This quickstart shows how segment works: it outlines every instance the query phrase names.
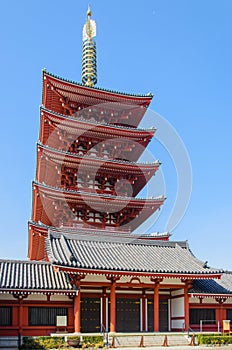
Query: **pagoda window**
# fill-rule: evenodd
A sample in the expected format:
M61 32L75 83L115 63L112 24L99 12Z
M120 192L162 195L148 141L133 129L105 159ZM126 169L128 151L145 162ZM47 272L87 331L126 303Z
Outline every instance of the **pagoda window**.
M59 316L68 316L68 308L60 307L29 307L28 310L28 322L29 326L56 326L56 317Z
M0 326L11 326L12 324L12 307L4 306L2 307L0 307Z
M226 309L226 319L231 321L232 323L232 309Z
M205 325L211 325L216 323L216 313L215 309L208 308L210 309L202 308L198 308L194 309L190 309L189 312L190 324L195 324L199 325L202 320L203 327Z

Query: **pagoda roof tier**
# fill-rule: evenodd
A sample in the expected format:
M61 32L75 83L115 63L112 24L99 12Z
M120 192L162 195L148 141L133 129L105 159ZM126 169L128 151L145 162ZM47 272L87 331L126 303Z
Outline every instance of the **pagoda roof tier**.
M140 233L131 234L129 230L125 230L121 229L118 232L116 227L114 230L110 230L110 227L106 229L87 228L79 227L72 228L64 227L59 229L36 222L30 221L28 224L29 243L28 256L30 260L44 260L46 256L46 239L48 235L48 230L56 232L58 230L64 234L83 234L83 233L92 235L93 234L100 235L105 234L109 234L115 237L121 237L121 235L130 239L132 238L136 241L147 240L169 240L170 234L167 232L159 233L159 232L147 234L138 234Z
M135 197L148 182L159 168L160 164L158 161L150 164L127 162L129 161L115 160L108 160L101 158L92 157L87 155L83 156L57 150L38 143L37 148L37 154L38 158L37 165L37 173L36 177L38 182L47 184L49 186L65 188L76 190L81 190L102 193L105 191L112 192L111 186L113 188L113 192L121 193L127 190L131 192L131 196ZM91 184L93 185L91 189Z
M154 278L177 277L184 279L199 279L220 278L222 271L216 269L205 267L204 263L196 258L189 249L187 242L158 241L142 240L135 240L133 237L115 236L104 234L100 236L95 234L90 235L85 234L69 235L56 231L50 230L47 244L47 251L50 262L59 269L71 273L80 274L84 275L88 273L97 274L102 274L110 276L114 275L118 277L123 275L150 276Z
M137 161L151 140L155 133L155 129L136 129L113 126L106 124L96 123L92 121L81 120L55 113L51 111L41 108L41 118L40 139L41 143L50 147L67 151L71 150L72 153L83 153L87 152L95 154L100 152L104 157L113 158L120 157L120 151L122 154L121 156L131 161Z
M147 95L137 95L121 93L94 87L88 87L78 83L60 78L60 77L53 75L44 70L43 73L43 95L42 100L45 107L56 112L68 115L72 115L77 112L94 106L99 106L101 105L104 118L107 118L109 123L114 123L136 127L137 127L143 116L153 97L150 93Z
M40 109L43 113L47 113L50 115L58 117L58 122L63 124L64 123L69 121L74 123L71 124L71 126L76 125L77 121L81 123L86 124L88 125L88 129L91 129L93 127L100 127L102 128L107 127L107 129L111 129L115 132L117 130L121 131L120 135L124 132L131 133L131 137L132 136L137 133L137 134L141 134L142 132L142 137L147 135L147 137L152 134L152 138L153 137L155 132L157 129L153 126L149 128L141 128L137 127L135 128L130 126L124 125L116 125L108 123L104 121L99 122L93 119L87 119L80 114L76 114L73 116L68 116L61 113L56 112L47 108L42 105L41 104ZM55 121L57 120L56 118Z
M48 227L44 225L36 223L30 222L28 224L28 258L31 260L46 260L46 251L45 240L48 234Z
M146 199L142 199L130 197L116 196L101 194L89 193L80 191L64 190L47 186L39 183L33 182L33 199L32 220L50 226L60 227L63 226L75 227L75 225L81 223L87 227L115 227L126 226L133 231L158 209L163 205L165 199L163 196L155 198Z

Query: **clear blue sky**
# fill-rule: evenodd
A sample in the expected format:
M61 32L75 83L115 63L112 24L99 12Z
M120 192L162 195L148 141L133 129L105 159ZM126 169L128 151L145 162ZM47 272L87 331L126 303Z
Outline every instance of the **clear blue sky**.
M193 253L202 260L208 260L209 265L232 270L231 248L232 244L232 155L232 40L232 0L168 0L118 1L94 0L90 3L97 26L98 86L114 90L137 93L146 93L150 91L155 94L151 108L167 119L174 127L181 137L189 153L192 165L193 179L192 197L187 212L181 222L172 233L172 240L188 240ZM0 40L1 44L0 63L1 88L0 189L1 200L0 205L1 229L0 258L27 259L27 222L31 215L31 181L35 178L36 144L39 128L39 106L41 102L41 70L45 67L51 72L65 78L81 81L81 45L82 28L85 21L88 2L83 0L49 1L9 0L1 3ZM170 159L163 149L154 143L154 154L161 162L167 188L167 200L160 220L154 230L163 231L166 218L169 215L176 191L176 180Z

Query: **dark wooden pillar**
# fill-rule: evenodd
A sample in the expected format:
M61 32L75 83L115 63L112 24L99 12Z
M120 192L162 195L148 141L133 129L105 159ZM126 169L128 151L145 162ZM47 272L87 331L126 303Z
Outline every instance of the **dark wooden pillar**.
M146 327L147 313L147 309L146 296L145 291L143 291L142 300L142 332L143 332L147 331Z
M103 327L102 331L106 330L106 324L107 326L106 317L107 317L106 312L107 309L106 306L107 301L106 288L103 288L102 297L102 309L101 311L102 315L101 319L102 317L102 324L101 326Z

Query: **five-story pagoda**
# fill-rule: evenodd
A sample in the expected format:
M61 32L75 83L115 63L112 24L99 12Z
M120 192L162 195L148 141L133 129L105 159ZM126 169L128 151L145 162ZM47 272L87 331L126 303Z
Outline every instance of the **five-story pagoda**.
M47 335L58 331L57 316L62 317L68 332L83 333L95 333L103 330L112 332L137 332L182 331L196 325L196 320L207 311L211 319L220 322L230 315L222 304L227 298L231 298L231 292L212 280L221 277L222 271L208 267L206 263L199 260L192 254L187 242L169 241L169 234L134 235L134 231L164 203L164 197L144 199L138 198L139 193L159 168L159 162L139 164L139 160L155 133L155 128L145 130L138 127L152 99L151 95L132 95L96 88L97 79L96 58L96 27L89 8L83 31L83 51L82 84L68 81L43 71L43 93L40 111L40 130L37 148L37 161L36 178L33 184L33 194L32 217L29 223L29 261L0 260L0 311L1 327L0 334L26 336ZM206 297L212 298L210 303L198 302ZM204 286L210 287L208 295L204 294ZM224 275L226 288L228 276Z
M102 235L104 232L129 234L140 225L163 204L164 198L141 199L136 197L142 189L158 169L160 165L158 161L151 164L143 164L137 162L154 135L155 129L139 129L138 125L145 113L152 99L151 94L145 95L132 95L105 90L94 87L97 81L96 58L96 23L91 18L91 12L88 8L86 23L83 30L82 84L64 80L43 70L43 86L42 105L40 109L40 127L39 140L37 144L37 162L36 179L33 183L33 195L32 218L29 224L29 260L42 260L46 259L45 239L52 228L71 233L96 232Z

